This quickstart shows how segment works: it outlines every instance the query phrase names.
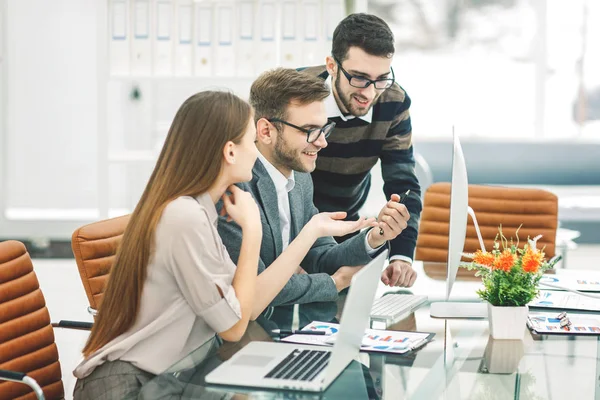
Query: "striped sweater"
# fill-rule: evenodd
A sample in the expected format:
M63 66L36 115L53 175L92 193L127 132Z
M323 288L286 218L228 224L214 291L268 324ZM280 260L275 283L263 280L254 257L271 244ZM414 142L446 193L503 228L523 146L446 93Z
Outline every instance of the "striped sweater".
M371 170L380 158L384 185L383 190L387 199L393 194L403 194L410 188L410 193L404 203L411 214L408 227L395 239L390 242L390 256L401 255L413 259L417 237L419 220L422 208L420 186L415 173L415 163L413 155L411 119L409 114L410 98L398 84L394 85L383 92L374 105L371 124L357 117L346 121L338 117L330 118L337 124L328 139L328 146L320 151L317 159L316 168L312 175L314 186L314 202L319 211L347 211L349 219L357 219L359 210L365 202L371 186ZM327 79L328 74L324 66L299 69L304 72Z

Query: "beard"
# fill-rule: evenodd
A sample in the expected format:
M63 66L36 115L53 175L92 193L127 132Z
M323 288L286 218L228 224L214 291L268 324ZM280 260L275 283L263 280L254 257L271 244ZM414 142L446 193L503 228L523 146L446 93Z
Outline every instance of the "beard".
M340 70L338 67L335 84L336 91L338 95L339 99L344 107L348 112L354 116L359 117L366 115L370 110L380 94L376 94L373 100L371 101L369 106L365 108L359 108L354 106L352 102L352 98L353 94L347 94L342 91L340 83ZM358 95L354 95L362 100L365 99L363 96Z
M314 169L309 169L302 163L301 158L301 154L293 150L288 148L287 143L284 138L282 134L280 134L276 143L275 142L273 157L274 155L274 161L281 166L284 166L294 171L310 173Z

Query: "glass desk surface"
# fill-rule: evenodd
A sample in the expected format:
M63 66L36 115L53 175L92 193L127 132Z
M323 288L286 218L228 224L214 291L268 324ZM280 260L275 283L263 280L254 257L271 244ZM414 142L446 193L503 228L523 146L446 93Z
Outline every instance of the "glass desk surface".
M288 329L304 326L314 320L338 322L346 298L342 295L337 302L307 304L294 307L277 307L269 319L262 317L251 323L241 342L218 345L216 340L203 345L144 386L140 394L139 399L424 399L559 399L566 398L587 399L600 398L600 349L598 337L533 335L527 331L522 341L492 339L489 335L487 320L437 319L429 317L429 305L424 306L403 320L392 325L387 329L436 333L433 340L417 351L403 355L362 352L331 385L325 392L319 394L265 389L225 387L205 384L204 378L210 371L251 341L274 341L269 333L273 328ZM443 265L415 263L418 274L417 282L411 290L414 294L427 294L432 301L441 300L445 292L445 282L431 278L443 276ZM478 301L474 294L481 282L465 277L455 283L451 298L462 300ZM387 291L398 291L379 284L378 296Z

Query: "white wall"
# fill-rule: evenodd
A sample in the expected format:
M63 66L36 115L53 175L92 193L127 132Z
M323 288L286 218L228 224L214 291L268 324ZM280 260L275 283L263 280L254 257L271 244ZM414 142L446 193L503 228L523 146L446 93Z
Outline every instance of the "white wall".
M4 181L3 196L8 213L12 209L72 209L96 207L97 197L96 189L97 93L97 35L96 12L105 2L93 0L6 0L6 46L5 57L7 98L3 153Z
M197 73L191 76L142 76L132 71L123 75L111 75L109 22L111 0L0 0L0 8L4 13L4 25L0 29L4 35L4 59L0 67L0 238L69 238L75 228L107 216L122 214L134 207L146 183L175 111L190 94L209 88L228 88L242 97L247 97L254 74L243 73L230 77L204 77ZM306 54L326 53L325 49L330 47L325 30L335 25L332 18L341 19L343 2L339 0L310 1L318 6L317 16L325 20L315 24L320 40L301 42L299 35L296 45L310 49ZM251 49L258 50L264 44L256 36ZM133 99L131 94L134 87L140 88L141 98ZM293 66L313 64L299 62L294 59ZM136 3L127 2L130 14ZM133 31L130 19L128 31L130 39ZM279 13L272 23L279 27ZM277 44L283 40L277 30ZM273 67L282 61L272 60ZM304 31L298 23L298 34Z
M3 152L4 148L4 134L5 130L4 107L6 93L5 88L5 79L4 75L5 71L4 64L4 53L5 11L5 4L3 0L0 0L0 223L3 219L1 210L4 209L3 205L4 201L3 197L4 189L4 180L3 178L4 170L3 166L4 160Z

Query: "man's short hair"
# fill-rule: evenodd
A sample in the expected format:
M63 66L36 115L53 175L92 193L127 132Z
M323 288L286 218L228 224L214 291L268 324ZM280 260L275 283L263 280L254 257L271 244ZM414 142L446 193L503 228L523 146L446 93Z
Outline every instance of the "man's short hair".
M250 90L249 102L254 107L255 122L262 118L270 118L287 119L286 115L287 107L293 102L297 103L301 105L306 105L318 101L322 101L330 94L330 90L323 79L312 75L300 72L294 69L282 68L277 68L262 73L253 83Z
M376 56L391 58L395 51L393 33L385 21L378 17L370 14L360 13L348 15L337 26L333 34L332 45L332 56L341 63L346 59L349 48L355 46L360 48L368 54Z

